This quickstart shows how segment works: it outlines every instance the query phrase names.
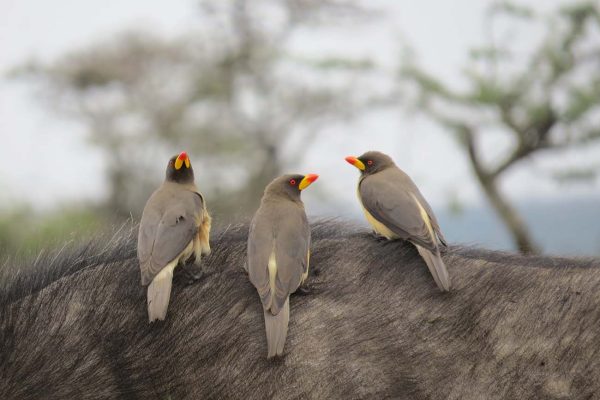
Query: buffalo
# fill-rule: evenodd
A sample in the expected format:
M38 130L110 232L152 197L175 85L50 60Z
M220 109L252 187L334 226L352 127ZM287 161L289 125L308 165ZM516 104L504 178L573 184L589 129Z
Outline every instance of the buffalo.
M213 233L212 254L203 260L204 277L193 282L176 270L169 314L164 322L147 324L145 289L140 286L134 227L126 228L111 238L98 238L85 246L40 255L35 261L6 264L0 274L0 399L196 399L229 398L254 399L587 399L600 398L600 260L518 255L453 245L442 255L452 277L453 291L440 293L414 246L404 241L383 241L364 229L336 220L322 220L312 223L311 273L304 292L291 296L291 316L284 356L267 361L262 306L243 268L246 256L247 223L225 227Z

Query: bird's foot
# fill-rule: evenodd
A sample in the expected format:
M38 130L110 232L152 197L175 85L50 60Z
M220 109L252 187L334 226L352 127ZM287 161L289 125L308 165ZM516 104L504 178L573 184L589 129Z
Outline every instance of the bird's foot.
M373 230L371 233L374 237L376 240L381 241L386 241L387 239L386 237L380 234Z
M311 292L307 285L305 285L300 287L296 290L295 294L302 296L309 295Z
M202 268L198 265L194 263L188 263L184 265L182 269L185 275L188 280L186 283L191 284L201 279L204 275Z
M294 293L295 295L302 296L312 295L318 292L321 285L321 283L316 282L312 282L310 283L305 283L297 289Z

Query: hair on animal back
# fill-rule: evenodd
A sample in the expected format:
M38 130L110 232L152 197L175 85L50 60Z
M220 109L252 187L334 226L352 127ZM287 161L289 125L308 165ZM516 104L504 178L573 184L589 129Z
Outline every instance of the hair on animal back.
M122 230L108 243L97 240L87 245L41 256L36 262L17 263L14 269L3 269L0 296L0 397L14 399L37 398L289 398L363 398L446 399L449 393L460 399L547 398L591 398L600 391L600 362L595 351L600 340L600 263L596 260L522 256L451 245L442 258L452 273L455 291L440 294L413 245L400 241L381 241L363 229L334 219L312 223L311 270L308 295L290 297L291 315L284 357L273 363L264 358L266 346L260 301L243 268L246 255L247 224L234 225L213 234L213 253L202 261L207 276L190 286L176 271L169 315L165 321L149 327L135 252L135 225Z

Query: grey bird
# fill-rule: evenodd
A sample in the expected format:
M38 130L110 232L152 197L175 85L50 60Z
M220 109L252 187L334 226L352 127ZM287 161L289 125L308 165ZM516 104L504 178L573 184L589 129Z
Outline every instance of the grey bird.
M290 294L296 291L308 276L310 252L310 230L300 193L319 177L314 174L304 175L286 175L275 179L266 188L260 205L251 222L247 245L247 253L248 257L246 267L250 280L257 290L263 306L268 351L267 359L282 354L287 334L290 311L289 300Z
M147 291L147 302L149 322L165 319L171 294L173 272L176 266L200 262L201 255L210 253L209 239L211 224L211 218L208 213L204 199L194 183L194 173L187 153L183 152L169 159L166 171L166 178L162 185L151 195L144 208L139 228L137 253L140 265L142 286L149 285Z
M438 287L443 291L449 291L451 286L450 279L447 269L440 255L440 247L446 247L447 244L433 211L417 187L408 175L398 168L388 155L375 151L369 151L359 157L349 156L345 160L361 171L358 187L358 195L365 215L375 232L390 240L397 239L407 240L415 245L419 253L425 262Z

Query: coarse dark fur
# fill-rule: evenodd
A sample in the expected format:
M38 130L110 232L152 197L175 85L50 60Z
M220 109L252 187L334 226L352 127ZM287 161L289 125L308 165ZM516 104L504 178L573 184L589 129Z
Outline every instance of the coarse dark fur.
M442 256L453 277L454 291L440 294L415 248L410 243L381 241L366 231L334 221L314 223L309 294L291 296L291 317L284 358L267 361L261 302L243 270L248 227L242 224L214 234L213 253L203 261L207 275L195 284L187 284L182 274L177 275L167 321L151 325L147 323L145 292L139 285L139 272L135 252L135 230L76 252L63 250L59 255L41 256L36 263L16 270L5 267L0 283L0 399L198 399L202 398L319 399L391 398L400 399L600 399L600 261L534 257L452 246Z

